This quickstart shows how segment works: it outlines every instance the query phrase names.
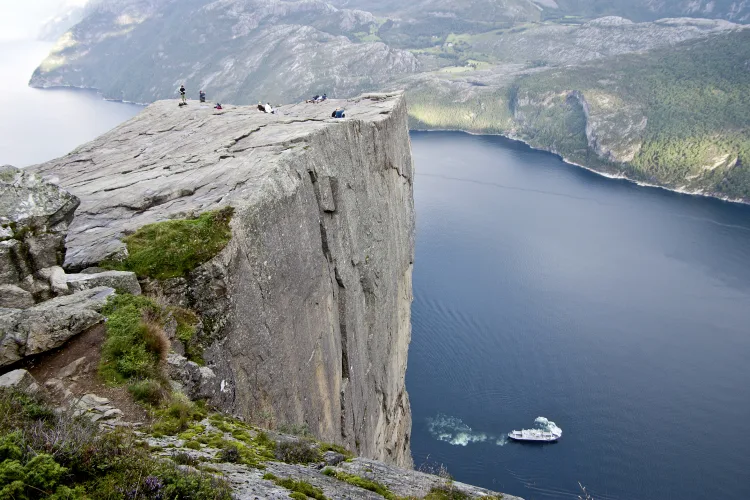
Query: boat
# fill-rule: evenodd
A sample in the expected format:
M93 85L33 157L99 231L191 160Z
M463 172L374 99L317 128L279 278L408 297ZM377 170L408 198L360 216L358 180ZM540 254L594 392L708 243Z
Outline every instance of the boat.
M514 430L508 434L508 438L515 441L530 442L554 442L561 438L562 434L562 430L553 422L543 417L538 417L535 421L538 428L530 429Z

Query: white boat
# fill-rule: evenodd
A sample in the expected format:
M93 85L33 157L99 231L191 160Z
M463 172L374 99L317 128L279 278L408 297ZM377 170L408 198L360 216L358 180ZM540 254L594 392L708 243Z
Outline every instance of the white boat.
M538 427L539 428L531 429L515 430L509 433L508 436L511 440L529 442L556 442L562 435L562 430L553 422L543 417L538 417L535 421Z

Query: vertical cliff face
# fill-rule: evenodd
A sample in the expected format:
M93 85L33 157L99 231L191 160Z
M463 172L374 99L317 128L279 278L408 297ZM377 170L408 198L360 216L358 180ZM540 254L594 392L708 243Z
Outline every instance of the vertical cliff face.
M411 278L414 248L413 175L405 104L400 94L364 96L355 100L283 107L277 115L261 113L253 108L229 107L222 112L192 104L182 110L172 101L155 103L135 118L67 156L35 168L81 198L81 207L70 229L66 264L72 268L87 267L122 249L121 236L145 224L225 206L235 207L231 243L216 257L187 276L159 285L171 297L195 308L206 317L207 362L221 380L220 390L211 396L214 404L263 424L306 424L317 437L347 446L364 456L410 466L409 436L411 425L409 402L404 383L410 331ZM337 105L346 107L346 120L329 118Z

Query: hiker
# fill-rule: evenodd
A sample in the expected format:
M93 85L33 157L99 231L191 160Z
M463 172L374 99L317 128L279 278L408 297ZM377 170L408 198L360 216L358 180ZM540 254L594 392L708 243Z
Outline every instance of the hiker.
M264 105L259 101L257 107L258 110L262 112L266 112L266 109Z
M331 116L333 117L331 118L339 118L337 119L345 118L345 110L342 108L336 108L333 112Z
M179 90L181 98L182 103L180 104L187 104L186 99L186 90L183 83L182 85L181 83Z
M269 102L268 104L267 102L265 109L267 113L275 114L276 112L276 111Z
M327 100L327 95L324 93L321 98L321 100L320 98L321 102Z
M215 107L214 105L214 109L221 110L223 109L222 105L219 103L217 103Z
M200 89L199 94L199 100L201 103L205 103L206 101L206 95L204 91Z

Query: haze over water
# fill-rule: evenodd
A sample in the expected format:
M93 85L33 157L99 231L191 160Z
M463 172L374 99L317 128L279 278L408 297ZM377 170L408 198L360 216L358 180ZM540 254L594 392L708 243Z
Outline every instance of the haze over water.
M52 47L50 43L27 41L0 41L0 123L0 165L9 164L21 167L46 161L66 154L76 147L91 140L121 123L139 112L143 107L104 100L96 92L72 89L57 89L41 90L28 87L28 82L34 70L49 52Z
M598 499L750 499L750 245L750 207L672 193L605 178L562 162L556 157L499 137L478 137L460 133L412 133L416 172L417 244L414 277L413 334L406 380L413 411L412 449L416 462L444 463L455 479L530 498L576 498L579 480ZM514 429L531 428L537 416L548 417L564 430L557 444L539 446L508 443L501 436Z

